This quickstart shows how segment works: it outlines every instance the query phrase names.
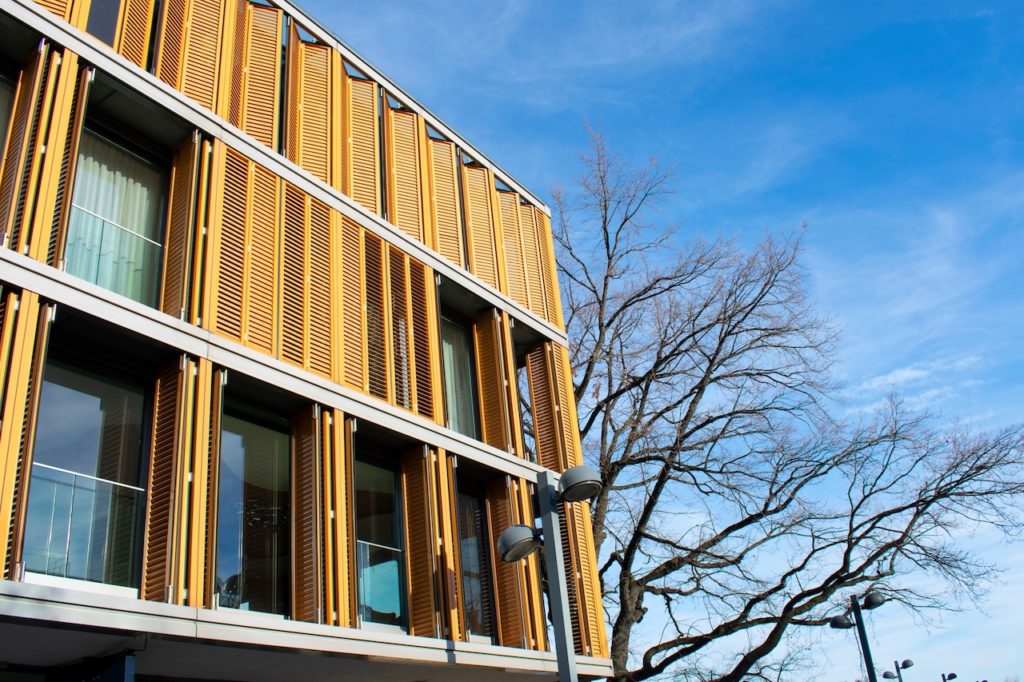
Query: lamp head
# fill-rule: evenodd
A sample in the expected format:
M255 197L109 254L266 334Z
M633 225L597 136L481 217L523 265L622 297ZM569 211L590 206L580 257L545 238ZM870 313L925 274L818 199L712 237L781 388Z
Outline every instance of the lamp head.
M903 669L907 669L913 666L914 662L910 659L905 659L901 662L900 667Z
M877 608L885 603L886 599L880 592L870 591L863 598L862 608L869 610Z
M882 676L885 679L897 679L897 675L894 672L890 671L885 671Z
M854 627L854 625L847 615L843 614L832 617L829 622L829 626L834 629L849 629Z
M955 673L948 673L946 676L946 680L952 680L957 678L957 674Z
M591 499L599 493L603 486L598 473L591 467L585 464L572 467L562 473L559 483L559 499L565 502L578 502Z
M538 549L542 543L540 533L530 526L522 525L512 525L505 529L498 538L497 547L500 558L506 562L515 562L525 558Z

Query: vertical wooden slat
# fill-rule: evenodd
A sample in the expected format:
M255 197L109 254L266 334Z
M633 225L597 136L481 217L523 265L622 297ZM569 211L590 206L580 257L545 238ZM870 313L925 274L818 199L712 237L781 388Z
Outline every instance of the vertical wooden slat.
M542 651L547 649L547 620L544 605L544 595L540 568L541 552L536 552L522 562L522 577L527 630L531 648ZM518 523L534 526L534 515L530 487L525 480L519 479L516 486L516 517Z
M146 501L146 526L144 538L142 580L140 594L143 599L181 604L185 586L180 580L183 576L179 566L184 558L184 547L179 543L185 518L184 500L185 460L191 434L187 428L189 421L187 415L193 364L183 356L163 367L157 377L152 422L152 443Z
M71 117L61 149L61 163L53 200L53 220L50 227L50 239L47 251L46 262L59 268L64 255L67 228L71 206L71 190L78 160L78 150L86 112L90 87L94 71L91 67L83 67L79 69L78 81L73 101Z
M395 108L389 105L385 109L388 180L387 184L389 221L410 237L420 242L424 241L424 215L421 178L423 171L423 162L421 157L420 122L418 115L411 110Z
M2 578L12 579L20 561L24 518L27 502L27 481L30 473L39 399L46 353L52 304L42 304L35 292L25 291L19 295L5 294L4 320L0 320L5 368L6 372L0 376L2 403L0 407L0 479L0 547L4 550Z
M491 539L491 562L493 572L497 633L497 643L501 645L522 648L527 647L526 628L521 580L521 569L518 563L506 562L502 561L496 552L496 540L506 528L516 523L514 512L514 492L511 479L506 476L490 480L486 485L485 493L489 535Z
M430 174L432 222L434 229L434 243L438 252L451 262L460 267L466 268L462 218L459 195L456 149L453 143L443 140L429 139L431 176Z
M409 300L407 288L408 279L406 273L408 257L400 250L392 246L388 248L391 341L391 373L393 377L392 393L395 404L406 409L413 409L413 396L412 392L413 374L412 333L409 312Z
M350 387L362 392L367 392L367 360L366 317L364 299L364 269L362 228L347 218L342 218L341 249L342 272L343 344L344 364L343 381Z
M212 388L210 396L208 450L207 456L205 525L202 529L205 546L204 550L205 562L203 579L204 603L213 607L216 581L216 551L217 543L219 474L221 451L221 428L223 414L224 390L228 376L227 370L218 367L212 371Z
M512 448L504 370L503 352L500 327L500 317L493 308L480 316L474 321L473 328L474 347L476 363L478 403L483 441L499 449L512 452Z
M424 447L404 454L401 459L400 470L405 519L406 549L407 600L409 615L409 631L410 635L433 637L439 636L437 583L436 579L438 567L438 536L435 505L436 493L432 471L434 455L428 448Z
M482 166L462 164L463 195L470 271L488 285L499 289L499 280L496 243L496 223L492 208L491 196L493 185L493 179L489 170Z
M369 395L385 400L390 400L389 384L387 326L387 311L385 307L385 251L381 240L368 232L364 232L366 337L367 373L367 384L365 390Z
M381 214L379 165L378 86L372 81L346 76L346 115L344 120L347 127L346 144L346 154L344 191L372 213Z
M160 310L180 319L185 319L190 286L189 278L195 234L195 219L200 139L197 131L176 150L171 165L170 194L168 204L165 238Z
M291 617L295 620L310 622L321 622L323 602L322 548L321 503L321 479L320 414L318 406L313 406L302 411L292 419L291 449L292 467L291 513L292 523L292 604Z
M191 462L190 470L192 478L189 506L188 545L187 605L194 607L209 607L205 585L206 568L215 562L215 556L206 554L207 513L211 491L209 484L212 425L215 421L213 413L215 391L219 399L221 387L219 383L214 387L215 373L211 361L201 358L196 361L194 386L192 439L189 447Z
M190 0L188 21L182 54L182 70L176 85L180 91L200 104L213 111L217 111L217 97L219 85L221 47L221 38L227 13L225 3L220 0Z
M529 307L529 300L525 274L519 211L519 197L516 193L507 191L497 191L501 220L501 228L508 293L511 298L525 307Z
M154 0L121 0L122 4L119 24L115 35L114 50L141 68L146 68L149 56L150 34L153 25L152 16L154 5Z
M339 626L355 626L357 619L356 609L358 604L356 580L357 572L356 551L354 468L355 450L354 446L355 418L343 418L340 412L335 411L341 432L336 432L336 437L342 437L343 451L341 457L342 465L337 468L339 472L344 471L344 478L335 486L343 492L343 503L338 506L344 510L344 519L340 519L339 532L344 530L344 540L338 542L339 600Z
M456 457L442 450L438 450L436 464L438 487L438 517L442 551L439 566L441 573L440 583L443 588L441 597L442 627L442 636L455 641L466 639L466 631L461 579L457 502L456 465Z
M319 478L321 485L320 491L322 502L319 512L322 531L322 551L319 558L320 570L323 577L323 612L322 622L328 625L337 625L339 604L338 583L338 559L335 549L339 540L337 519L339 502L343 497L339 493L337 468L339 464L339 442L335 437L334 410L326 409L321 412L319 439L321 446L321 456Z

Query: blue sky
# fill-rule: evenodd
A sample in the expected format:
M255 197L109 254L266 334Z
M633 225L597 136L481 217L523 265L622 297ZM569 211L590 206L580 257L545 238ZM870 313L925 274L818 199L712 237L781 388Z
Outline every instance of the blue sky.
M546 197L551 183L571 184L587 142L586 123L601 129L621 156L641 164L653 156L676 167L679 191L665 214L691 236L724 234L751 242L767 231L794 231L807 220L805 261L817 302L844 330L838 374L850 412L866 410L895 390L911 404L988 429L1020 420L1024 403L1024 267L1024 46L1024 6L1011 2L669 2L432 2L339 3L304 0L302 6L539 196ZM973 539L978 550L1008 570L982 611L945 615L943 627L926 628L895 606L873 614L876 659L914 658L907 680L938 680L940 672L956 671L963 680L1024 675L1024 655L1019 648L1024 550L984 536ZM819 679L838 682L858 677L853 638L825 632L821 637L828 670Z

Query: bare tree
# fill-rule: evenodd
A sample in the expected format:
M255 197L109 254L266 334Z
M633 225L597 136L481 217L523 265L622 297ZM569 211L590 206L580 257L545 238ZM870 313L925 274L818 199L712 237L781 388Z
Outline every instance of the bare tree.
M1011 499L1023 491L1024 431L1019 426L988 434L937 430L932 419L908 412L897 398L861 423L842 422L829 372L838 337L831 323L817 314L807 299L798 238L767 238L747 250L725 239L683 241L658 218L670 191L670 173L656 162L636 169L619 161L596 133L577 191L555 191L557 241L582 435L589 460L598 466L606 486L592 506L616 680L642 680L661 675L687 680L778 679L801 659L787 642L799 629L822 624L843 608L849 594L877 588L912 608L950 607L949 593L979 596L994 569L957 547L957 536L975 524L992 524L1011 532L1019 522ZM924 570L940 577L953 591L923 592L900 579L909 572Z

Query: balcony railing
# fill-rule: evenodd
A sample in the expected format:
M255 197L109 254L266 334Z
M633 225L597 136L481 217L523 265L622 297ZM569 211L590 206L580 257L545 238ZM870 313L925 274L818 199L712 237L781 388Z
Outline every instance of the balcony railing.
M122 586L136 586L141 512L145 503L144 489L66 470L40 463L33 463L26 526L24 558L26 570L61 577L93 581Z
M373 623L396 626L405 626L403 566L404 559L402 550L363 541L357 541L357 558L358 570L357 577L361 620L365 623Z

